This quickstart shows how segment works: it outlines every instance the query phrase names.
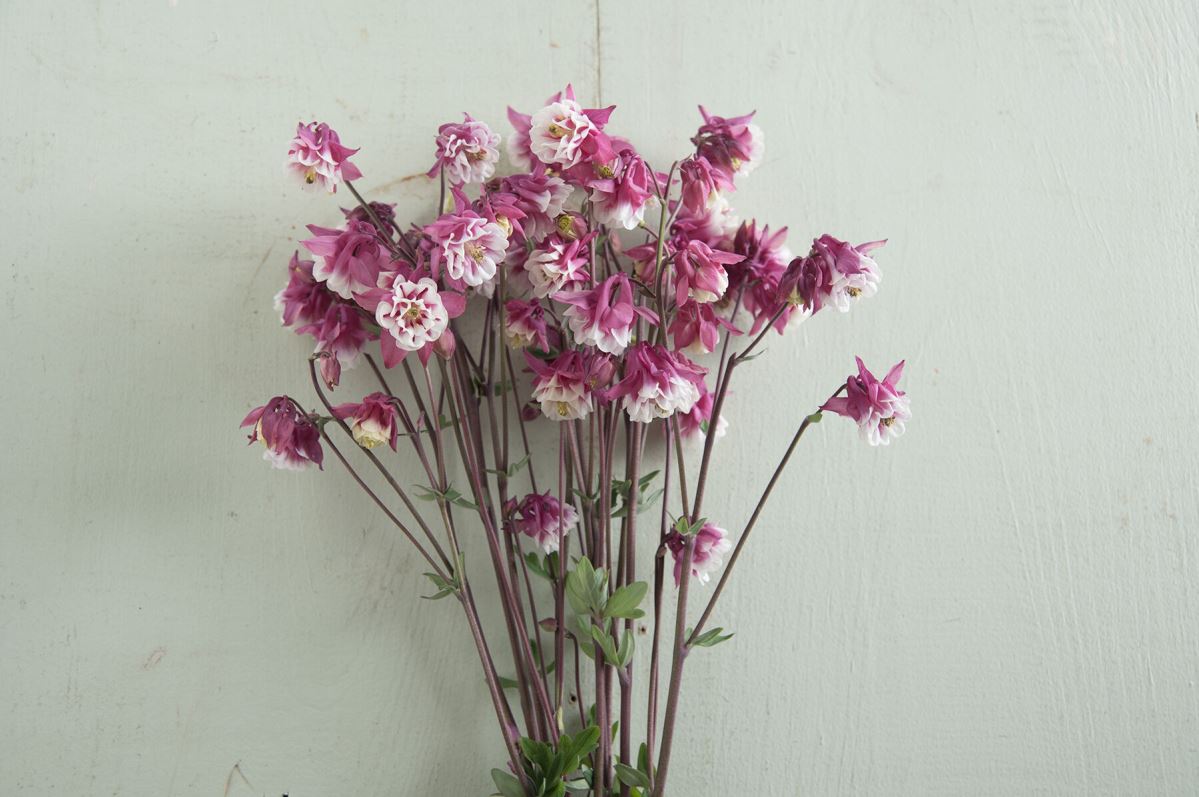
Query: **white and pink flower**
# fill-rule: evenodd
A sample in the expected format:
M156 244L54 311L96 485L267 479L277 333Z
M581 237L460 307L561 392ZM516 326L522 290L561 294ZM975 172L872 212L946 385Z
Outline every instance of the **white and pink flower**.
M398 416L393 399L385 393L375 392L364 397L360 403L348 403L335 406L331 410L335 417L345 421L350 428L353 439L363 448L371 449L386 443L395 451L398 437Z
M316 344L314 352L327 352L333 355L341 366L352 367L357 361L367 342L375 337L368 329L362 312L353 304L339 300L330 305L323 316L309 324L297 329L297 333L310 334L315 338Z
M609 177L602 176L588 182L589 194L596 220L601 223L631 230L636 228L643 222L646 212L658 206L658 201L655 195L655 175L642 158L630 148L618 153L614 174Z
M449 181L455 185L486 182L494 173L499 156L500 137L484 123L473 119L468 113L462 123L447 123L440 126L436 140L436 161L427 174L432 177L442 170Z
M533 493L524 497L513 512L512 519L516 530L534 540L546 554L559 550L562 537L576 527L578 515L574 507L568 503L563 504L548 491L542 494Z
M702 584L708 583L712 574L723 565L723 557L732 550L732 544L725 530L711 523L705 523L694 536L691 560L691 575ZM687 538L675 530L667 535L666 542L674 560L674 576L676 587L681 581L683 565L686 552Z
M505 302L505 334L508 344L514 348L534 347L546 352L549 348L544 310L538 300L525 301L514 299Z
M877 264L868 254L885 244L885 240L874 241L854 246L826 234L815 240L811 252L802 265L798 282L798 290L806 306L813 314L828 304L843 312L848 312L857 299L874 296L882 279Z
M677 412L688 412L700 398L705 370L677 352L673 352L659 345L643 342L632 345L625 356L624 378L614 387L604 392L607 399L623 398L623 405L631 420L642 423L669 417Z
M320 433L314 421L288 396L279 396L272 399L266 404L251 411L241 423L242 427L253 427L249 437L250 444L261 441L266 448L263 458L276 468L290 470L302 470L314 465L322 468L323 452L320 442Z
M450 297L449 293L443 298L433 280L427 277L412 281L398 273L387 286L370 292L359 298L367 307L373 306L374 316L381 329L380 341L384 364L389 368L399 363L409 351L425 352L446 333L451 313L444 299ZM456 299L452 304L464 306L464 302ZM453 307L460 311L462 307Z
M543 163L563 169L568 169L592 158L597 150L604 147L602 130L613 108L599 109L583 109L575 99L572 87L568 85L563 95L532 115L529 124L529 147L531 154Z
M461 281L472 288L482 286L494 278L499 264L503 262L508 245L508 233L501 224L482 216L469 208L463 195L455 190L457 206L455 212L445 214L423 229L432 241L431 265L434 277L438 276L442 266L450 278Z
M627 275L620 273L609 278L591 290L561 291L554 296L555 300L568 304L563 314L571 329L578 344L593 346L606 353L619 355L627 348L637 316L641 316L652 324L657 324L657 316L651 311L636 304L633 300L632 284Z
M862 438L872 446L887 445L894 439L903 434L907 421L911 419L910 402L904 391L898 389L897 384L904 367L903 361L893 366L881 382L870 372L860 358L855 358L860 373L847 379L845 396L839 396L830 399L820 408L854 420L858 424Z
M374 287L379 274L390 262L389 254L380 240L376 229L371 223L357 220L349 220L344 230L307 225L314 237L301 242L311 253L322 259L313 266L312 275L317 281L324 282L330 290L347 300L353 299L354 294Z
M589 258L588 245L592 234L569 241L556 233L545 238L529 255L523 266L537 298L551 297L561 291L590 280L590 276L586 268Z
M725 266L738 263L744 259L742 255L715 249L700 241L690 239L673 255L677 274L675 282L676 301L680 306L689 299L701 303L715 302L725 295L730 281Z
M543 414L552 420L563 421L585 418L593 409L591 374L587 362L578 351L566 351L551 362L539 360L526 352L526 360L534 374L532 397L540 406Z
M562 212L573 188L560 178L543 173L513 175L502 179L500 186L501 190L512 194L516 205L523 213L522 225L525 238L539 240L556 230L556 219Z
M288 283L275 297L275 308L280 315L281 323L285 326L296 324L306 324L324 316L325 312L336 299L334 294L323 284L313 276L314 261L299 259L298 252L294 252L288 265Z
M348 159L359 150L342 146L336 132L325 123L301 123L297 124L297 133L290 143L288 154L288 169L297 176L305 187L322 187L330 193L335 193L339 184L344 180L353 180L361 178L361 171Z
M764 137L760 128L751 121L755 113L725 119L711 114L701 105L699 109L704 121L692 141L696 146L697 154L706 159L719 186L724 190L733 190L735 177L748 175L761 161L764 151Z

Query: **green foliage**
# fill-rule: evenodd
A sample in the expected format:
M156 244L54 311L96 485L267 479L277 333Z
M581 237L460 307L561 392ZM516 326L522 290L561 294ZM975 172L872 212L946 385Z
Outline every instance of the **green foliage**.
M617 590L608 598L603 611L605 617L616 617L630 619L637 619L645 615L644 611L638 609L648 590L648 583L639 581L622 587Z
M532 788L528 792L522 787L519 779L504 770L492 769L492 776L501 797L564 797L568 794L584 794L590 790L592 772L585 759L599 746L600 730L594 724L572 737L569 733L560 735L557 745L526 738L520 740L524 772Z
M453 594L459 593L462 587L461 575L464 571L464 554L460 554L458 560L458 567L454 570L449 579L444 578L436 573L426 571L423 575L432 581L437 591L432 595L420 597L429 600L438 600Z
M639 513L646 511L652 506L663 493L663 488L649 490L660 471L654 470L638 479L638 490L637 505ZM617 518L628 516L629 503L632 484L631 480L612 480L612 492L614 504L619 500L619 506L613 508L612 517Z
M466 498L458 491L449 485L444 492L435 490L431 488L421 485L417 485L416 489L421 491L416 497L421 500L445 502L469 509L474 510L478 509L477 505L473 502Z
M734 634L730 633L726 635L723 634L724 629L720 627L716 627L704 632L697 637L691 644L692 647L712 647L731 639Z

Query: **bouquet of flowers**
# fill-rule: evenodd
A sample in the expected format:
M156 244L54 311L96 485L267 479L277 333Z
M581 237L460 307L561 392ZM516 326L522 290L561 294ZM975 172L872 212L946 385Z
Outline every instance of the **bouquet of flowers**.
M283 324L316 341L308 365L316 406L284 394L249 412L242 424L278 469L322 468L326 448L425 561L432 599L451 599L463 612L509 759L491 774L503 797L580 794L662 797L667 791L685 666L691 655L732 636L710 622L739 557L802 435L828 411L852 419L869 445L885 445L902 433L911 413L899 384L902 361L879 379L858 359L856 373L803 417L740 534L732 535L704 510L718 439L727 432L722 412L736 371L750 364L767 334L781 334L828 307L844 312L876 292L881 275L871 254L883 241L854 245L825 234L798 258L786 247L787 230L737 220L727 198L763 158L763 134L748 115L726 118L705 111L689 152L662 172L652 167L629 141L608 131L614 107L583 109L569 86L530 116L510 109L506 149L512 173L499 177L500 135L471 116L439 127L430 177L441 185L436 217L426 223L402 223L390 204L365 201L353 183L362 176L336 132L324 123L300 124L288 152L288 168L305 186L333 194L343 185L356 200L337 227L314 226L288 265L288 282L275 299ZM465 561L478 557L489 564L504 622L485 629ZM333 401L344 370L364 362L376 389L355 401ZM406 484L392 471L399 455L424 483ZM633 666L637 644L649 645L648 670ZM536 445L535 424L546 425L557 444Z

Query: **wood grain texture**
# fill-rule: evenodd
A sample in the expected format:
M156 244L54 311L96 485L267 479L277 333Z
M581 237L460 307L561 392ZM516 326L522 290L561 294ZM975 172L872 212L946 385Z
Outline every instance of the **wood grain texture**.
M906 356L915 420L895 447L871 451L833 419L813 429L714 621L738 632L732 643L696 655L688 669L674 783L680 795L1188 795L1199 789L1199 465L1192 438L1199 309L1199 12L1192 2L763 2L741 11L725 3L559 2L531 8L483 4L162 2L63 5L0 2L2 218L5 452L0 459L0 699L0 791L5 794L482 795L501 753L467 633L450 605L420 602L419 564L341 473L275 474L241 444L235 425L254 401L285 389L306 400L303 341L279 329L270 304L303 223L334 220L331 204L294 191L281 175L282 148L297 118L327 118L356 147L371 195L398 201L401 214L427 213L435 191L424 181L435 125L466 110L503 130L506 103L529 109L570 80L584 99L618 103L612 126L660 164L684 151L701 102L722 115L759 109L767 159L733 200L743 215L790 227L794 249L825 230L857 241L886 236L881 294L848 316L821 315L742 372L708 510L733 528L749 513L743 481L764 479L795 423L848 372L854 353L881 364Z

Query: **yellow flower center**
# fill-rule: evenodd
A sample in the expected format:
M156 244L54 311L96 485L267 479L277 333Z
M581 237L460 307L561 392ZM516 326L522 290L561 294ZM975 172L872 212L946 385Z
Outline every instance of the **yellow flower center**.
M555 138L561 138L567 134L566 129L555 123L550 123L547 130L549 135Z
M855 287L847 288L848 295L853 298L857 298L861 294L861 290Z
M881 421L882 425L889 427L893 425L895 421L895 417L882 418Z
M570 413L570 405L565 402L558 402L558 412L559 416L563 417L567 417Z
M308 184L313 184L316 180L316 172L315 168L309 168L305 173L305 182Z
M469 243L465 247L465 251L468 256L477 263L482 261L484 254L484 250L479 244Z

